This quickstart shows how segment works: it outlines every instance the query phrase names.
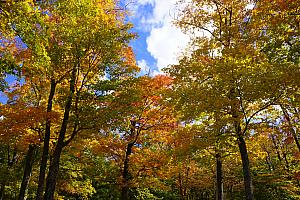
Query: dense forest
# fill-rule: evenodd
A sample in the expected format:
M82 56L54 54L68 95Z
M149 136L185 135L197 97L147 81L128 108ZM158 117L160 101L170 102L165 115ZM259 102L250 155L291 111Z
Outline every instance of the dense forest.
M1 0L0 5L0 85L1 95L6 97L5 102L0 103L0 200L28 199L43 200L63 199L70 200L148 199L185 200L209 199L286 200L300 199L300 19L300 0L178 0L178 14L174 19L174 24L190 37L190 43L178 58L178 64L166 66L162 74L156 76L142 75L130 43L138 36L132 31L127 9L116 0L52 0L35 1Z

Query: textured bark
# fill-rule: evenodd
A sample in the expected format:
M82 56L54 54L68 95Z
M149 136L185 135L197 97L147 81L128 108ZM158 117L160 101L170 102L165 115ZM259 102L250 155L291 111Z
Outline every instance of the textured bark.
M252 200L254 199L253 194L253 189L251 176L250 169L249 160L246 145L243 135L239 134L238 137L238 144L242 161L243 168L244 184L246 196L246 200Z
M58 145L57 145L52 159L47 178L46 187L45 191L44 200L52 200L54 199L54 195L56 183L59 172L59 167L60 157L63 147L64 146Z
M250 170L250 166L247 149L245 140L244 139L244 134L247 130L247 125L243 131L242 131L240 119L241 118L239 113L240 109L240 105L243 103L239 101L241 100L237 100L237 95L235 95L235 88L230 91L231 95L230 97L232 101L232 116L234 120L234 127L238 142L238 145L241 157L243 169L244 187L245 188L246 200L252 200L254 199L253 192L253 188L251 175Z
M123 170L122 179L123 177L123 182L121 195L121 199L124 200L128 200L129 198L129 181L131 177L130 178L129 165L129 157L132 153L132 148L136 142L139 136L141 129L136 129L136 121L132 120L130 120L131 125L130 132L130 138L133 140L127 144L125 156Z
M223 200L223 180L222 165L221 156L222 155L218 154L216 156L216 180L217 184L216 191L216 199L219 200Z
M43 196L44 187L46 172L47 164L49 153L49 145L51 133L51 123L50 119L47 119L46 124L44 140L43 151L41 160L40 164L40 168L38 182L38 187L37 191L36 200L42 200ZM50 91L48 99L47 108L47 112L51 112L52 111L52 107L54 95L55 94L56 84L54 80L51 80Z
M64 115L59 133L59 135L55 149L53 154L53 158L51 161L47 178L46 183L46 187L45 191L44 200L52 200L54 199L54 195L56 183L59 172L59 166L60 158L63 148L65 145L64 141L65 139L65 135L67 130L67 126L69 122L69 118L71 109L72 102L75 91L75 82L76 78L77 66L74 66L73 68L71 77L70 82L70 86L68 98L67 98L64 110Z
M28 185L29 180L31 175L33 162L34 162L34 157L37 146L35 145L30 144L29 147L26 157L26 161L24 171L23 177L20 189L18 200L24 200L25 198L25 196Z
M129 182L130 178L129 167L129 156L130 156L132 152L132 148L134 144L134 142L132 142L127 145L125 157L123 171L123 175L122 173L123 178L123 182L121 198L123 200L128 200L129 198Z

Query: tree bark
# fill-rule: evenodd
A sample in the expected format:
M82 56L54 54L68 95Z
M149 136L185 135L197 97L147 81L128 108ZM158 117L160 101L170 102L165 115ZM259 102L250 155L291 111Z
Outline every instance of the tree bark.
M34 157L36 149L36 145L34 145L30 144L29 147L26 157L26 161L24 171L24 173L20 189L18 200L24 200L25 198L25 196L28 185L29 180L31 175L33 163L34 161Z
M243 168L244 184L246 196L246 200L252 200L254 199L253 194L253 189L251 176L250 169L249 160L246 145L243 135L242 135L240 131L238 134L238 144L241 157L242 161ZM239 124L238 126L240 126Z
M54 153L53 158L50 165L46 183L46 187L45 191L44 200L52 200L54 199L54 195L56 183L59 171L59 167L60 157L63 147L61 144L58 144L55 149Z
M237 100L235 93L235 88L230 91L231 96L230 97L232 100L232 111L231 109L232 115L233 120L234 118L234 123L233 123L238 142L239 149L241 157L243 169L244 185L246 197L246 200L252 200L254 199L253 192L252 177L251 179L250 167L247 149L245 140L244 139L244 134L247 130L247 128L245 128L242 132L242 130L240 122L240 115L239 113L240 109L240 105L243 103L239 101L241 100Z
M180 171L178 175L179 188L180 200L183 200L184 198L183 183L183 179Z
M129 182L130 178L129 167L129 156L130 156L132 152L132 148L134 144L134 142L130 142L127 146L125 157L123 171L123 181L121 197L122 200L128 200L129 198Z
M271 134L272 141L276 151L279 162L283 161L282 160L279 149L278 145L275 138L274 134Z
M283 158L285 162L285 166L288 173L290 173L290 168L289 163L287 158L287 154L285 150L284 149L283 145L281 144L280 144L282 155Z
M75 82L76 78L77 66L74 66L73 68L71 77L70 82L70 86L68 98L67 98L64 110L64 116L62 121L61 128L59 134L58 141L57 139L57 144L54 151L53 158L51 161L47 178L46 183L46 187L45 191L44 200L52 200L54 199L54 195L56 183L59 171L59 166L60 158L63 148L65 145L64 141L68 123L69 123L69 117L71 109L72 102L75 91Z
M272 172L274 170L274 166L273 166L270 154L267 150L264 151L267 153L266 162L268 166L270 172Z
M17 155L16 146L14 149L12 157L11 158L10 151L10 147L8 144L8 147L7 152L8 150L7 163L8 167L12 167L15 163L17 159Z
M0 188L0 200L5 200L2 198L4 198L5 184L6 183L1 183Z
M218 152L218 154L216 154L216 180L217 184L216 191L216 199L219 200L223 200L223 180L222 165L221 156Z
M300 150L300 145L297 134L294 129L292 123L288 112L287 109L284 108L283 105L280 105L281 108L285 117L285 118L288 122L290 132L291 132L295 142L298 149L299 152Z
M44 140L44 143L42 156L40 164L40 168L38 182L38 187L37 191L36 200L42 200L43 196L44 187L46 172L47 164L49 153L49 147L51 132L51 120L49 119L47 119L46 124ZM47 113L51 112L52 110L53 99L54 97L56 86L55 80L52 79L51 81L49 97L48 98L47 109Z

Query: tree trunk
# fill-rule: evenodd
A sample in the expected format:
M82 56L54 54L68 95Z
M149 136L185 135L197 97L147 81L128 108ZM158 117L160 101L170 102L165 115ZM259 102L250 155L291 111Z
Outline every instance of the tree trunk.
M19 196L18 200L24 200L25 198L26 191L31 174L33 162L34 162L34 158L36 147L36 145L34 145L30 144L29 147L26 157L26 161L24 171L24 173L20 189Z
M229 197L230 195L230 200L234 200L234 189L232 184L229 189L229 194L230 192Z
M44 140L44 143L42 156L40 164L40 168L38 182L38 187L37 191L36 200L42 200L43 195L44 187L46 172L48 158L49 152L49 147L51 132L51 120L47 118L46 125ZM53 99L54 97L56 85L55 81L52 78L50 88L50 93L48 99L47 109L47 113L51 112L52 110Z
M246 197L246 200L252 200L254 199L253 192L253 188L250 170L250 167L248 155L246 144L244 138L244 134L247 130L246 128L242 131L241 125L240 122L240 117L239 113L240 107L241 102L239 102L235 96L235 92L233 89L231 92L232 96L230 97L233 101L232 108L232 116L234 120L234 126L236 135L238 140L238 144L242 162L243 169L244 185ZM231 97L235 97L236 98L233 98Z
M285 166L288 173L290 173L290 169L289 164L287 157L286 150L285 152L284 148L282 144L280 145L281 149L283 158L285 162Z
M134 142L132 142L127 145L127 147L125 157L123 171L123 181L121 197L122 200L128 200L129 198L129 181L130 177L129 168L129 156L130 156L132 152L132 148L134 144Z
M1 183L0 188L0 200L5 200L2 198L4 198L5 184L6 183Z
M7 163L8 167L12 167L15 163L17 159L17 155L16 146L14 149L12 157L11 158L10 151L10 146L8 146L8 152Z
M238 134L238 144L242 161L243 168L244 184L246 196L246 200L252 200L254 199L253 194L253 189L251 176L250 172L250 168L248 155L245 141L240 131ZM238 126L240 126L239 124ZM240 127L239 128L240 130Z
M218 154L216 154L216 180L217 184L216 191L216 199L219 200L223 200L223 184L222 169L222 165L221 156L218 152Z
M183 184L183 179L180 171L178 175L179 188L180 200L183 200L184 199Z
M280 153L279 148L274 135L272 133L271 135L272 141L276 151L279 162L281 162L282 161Z
M299 152L300 150L300 145L297 134L294 129L288 112L281 104L280 106L284 114L285 118L288 122L290 132L291 132L295 142Z
M56 183L59 171L59 166L60 158L63 147L61 144L57 144L56 148L55 149L53 157L50 165L46 183L46 187L45 191L44 200L52 200L54 199L54 195Z
M62 121L61 128L59 134L58 141L57 139L57 144L54 151L53 158L51 161L47 178L46 183L46 187L45 191L44 200L52 200L54 199L54 195L56 183L59 171L59 166L60 158L63 148L65 145L64 141L65 139L65 135L67 130L67 126L69 122L69 117L71 109L72 102L75 91L75 82L76 78L77 66L74 66L73 68L71 77L70 82L70 86L68 98L67 98L64 111L64 116Z
M266 162L268 166L270 172L272 172L274 170L274 166L273 166L270 154L267 150L264 151L267 153Z
M187 158L186 162L185 160L186 170L186 174L184 187L184 191L185 199L188 200L189 198L189 192L188 188L189 190L188 185L189 175L190 167L187 165L189 165L189 161L188 159L190 158Z

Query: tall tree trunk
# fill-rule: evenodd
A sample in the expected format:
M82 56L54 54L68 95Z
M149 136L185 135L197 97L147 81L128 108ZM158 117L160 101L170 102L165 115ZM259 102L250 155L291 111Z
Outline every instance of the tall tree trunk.
M242 131L240 120L241 117L239 113L240 109L240 105L243 103L239 101L241 100L237 100L235 89L232 89L230 98L232 99L232 116L234 120L234 127L238 142L239 149L241 157L243 169L244 185L246 197L246 200L252 200L254 199L253 192L252 177L251 179L250 167L247 149L245 140L244 139L244 134L247 130L246 128Z
M44 200L52 200L54 199L54 195L56 183L59 171L59 166L60 158L63 148L65 145L65 135L67 130L67 126L69 122L69 117L71 109L72 102L75 91L75 83L77 70L77 66L74 66L73 68L71 77L70 82L69 94L67 99L66 102L64 110L64 115L56 146L54 151L53 158L51 161L47 178L46 183L46 187L45 191Z
M122 178L123 176L123 181L121 197L122 200L128 200L129 198L129 182L130 178L129 167L129 156L130 156L132 152L132 148L134 144L134 142L130 142L127 146L126 151L123 170Z
M254 199L253 194L253 188L251 176L250 169L248 154L245 141L243 136L239 130L238 135L238 144L241 157L242 161L243 168L244 184L246 196L246 200L252 200ZM240 130L240 125L238 125Z
M24 200L25 198L26 191L31 174L33 164L34 160L34 157L36 149L36 145L34 145L30 144L29 147L26 157L26 161L24 171L24 173L20 189L18 200Z
M0 200L5 200L2 198L4 198L5 184L5 182L2 182L0 186Z
M139 127L136 131L136 121L132 120L130 120L131 127L130 130L130 139L134 140L130 142L127 145L125 156L124 164L123 169L123 175L122 173L123 182L121 194L121 199L124 200L128 200L129 198L129 181L131 177L130 178L129 167L129 157L132 153L132 148L136 142L139 136L141 130Z
M233 185L230 185L229 192L229 196L230 198L228 199L233 200L234 200L234 190Z
M285 162L285 167L288 173L290 173L290 169L289 162L287 158L287 154L285 150L284 151L284 147L283 144L280 144L282 155L283 158Z
M299 142L297 134L294 129L292 123L288 112L287 109L284 108L283 105L280 105L281 108L284 114L286 120L287 120L289 127L290 132L291 132L295 142L298 149L299 152L300 150L300 142Z
M54 152L52 160L50 165L46 183L46 187L45 191L44 200L52 200L54 199L54 195L56 183L59 171L59 168L60 156L64 145L58 144L57 145Z
M270 171L272 172L274 170L274 166L273 166L270 154L266 149L265 151L267 154L266 158L266 162Z
M223 184L222 165L221 156L218 152L216 155L216 180L217 184L216 191L216 199L219 200L223 200Z
M43 151L41 160L40 164L40 168L38 182L38 187L37 191L36 200L42 200L43 196L44 187L46 172L47 164L49 153L49 147L51 132L51 120L49 119L47 119L46 124L44 140ZM52 79L51 81L49 97L48 98L47 109L47 113L51 112L52 110L53 99L54 97L56 86L55 80Z
M189 198L189 190L188 185L189 177L189 173L190 169L189 165L190 161L189 163L189 158L187 158L187 160L185 162L186 168L185 166L186 170L185 179L184 187L184 191L185 199L188 200Z
M271 134L272 141L276 151L279 162L283 161L282 160L280 153L280 151L277 143L274 135L275 134Z

